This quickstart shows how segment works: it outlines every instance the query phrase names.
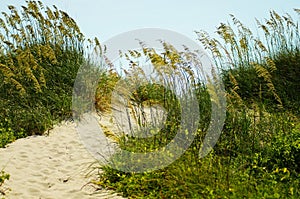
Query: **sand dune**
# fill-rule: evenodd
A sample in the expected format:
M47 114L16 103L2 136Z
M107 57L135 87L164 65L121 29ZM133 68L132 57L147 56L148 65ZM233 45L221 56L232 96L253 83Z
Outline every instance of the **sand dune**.
M4 168L5 171L11 175L10 180L5 182L3 188L8 190L5 195L0 197L11 199L66 199L105 198L122 198L115 193L105 190L98 190L89 183L91 179L96 178L99 171L94 167L98 166L90 153L86 149L81 142L75 128L75 124L71 122L64 122L50 131L48 136L33 136L18 140L8 145L8 147L0 150L0 169Z
M98 114L91 114L86 116L82 123L68 122L64 122L50 130L48 135L40 136L32 136L17 140L6 147L8 148L0 148L0 170L3 169L11 175L10 180L6 181L3 188L8 189L2 197L10 199L54 199L117 198L123 198L115 193L107 190L98 190L89 182L93 179L97 179L97 173L101 172L98 168L100 159L111 152L109 146L115 149L115 144L105 136L99 137L99 129L95 128L98 125L91 125L91 121L98 124L100 123L103 132L108 131L116 133L121 132L131 132L131 128L139 129L136 121L137 111L126 109L124 105L112 114L101 114L100 118ZM154 107L145 109L145 116L150 123L155 121L159 123L163 121L165 117L165 113L163 107ZM131 122L132 126L127 125ZM100 152L101 156L97 157Z

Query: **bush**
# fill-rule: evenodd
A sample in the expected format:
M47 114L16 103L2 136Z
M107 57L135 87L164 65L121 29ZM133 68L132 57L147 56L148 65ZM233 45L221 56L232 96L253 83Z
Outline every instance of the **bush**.
M5 118L3 122L1 123L0 124L0 148L6 147L5 146L6 144L15 141L15 139L19 138L24 136L24 132L22 131L16 132L11 129L12 124L10 120L6 118Z

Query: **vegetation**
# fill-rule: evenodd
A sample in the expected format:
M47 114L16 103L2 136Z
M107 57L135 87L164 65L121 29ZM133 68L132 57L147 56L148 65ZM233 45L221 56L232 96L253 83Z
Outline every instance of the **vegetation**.
M5 180L9 180L10 176L10 175L6 173L2 170L1 169L0 176L0 193L1 195L5 195L5 191L7 190L2 190L1 187L3 184Z
M129 173L117 170L107 166L101 167L104 171L96 183L100 186L122 192L126 197L133 198L298 198L300 194L299 190L300 134L299 107L299 58L300 54L299 45L300 41L298 23L288 15L280 16L275 12L271 10L270 18L263 23L258 21L258 28L262 30L264 38L260 40L259 36L255 37L252 32L232 15L232 24L221 24L218 28L219 40L210 37L203 31L197 33L202 44L213 56L225 86L227 102L226 118L221 137L211 153L203 158L199 158L199 151L204 136L207 131L207 124L211 117L210 109L215 100L213 93L203 82L196 81L192 84L199 100L199 107L202 114L195 140L187 151L177 160L172 164L165 168L151 172L140 173L136 172ZM160 141L165 139L164 145L173 138L172 131L177 130L176 118L167 117L164 128L154 136L150 138L137 139L123 134L118 138L121 148L133 152L147 152L152 151L162 146ZM164 45L164 53L158 53L153 50L143 46L144 56L151 60L152 64L157 66L162 65L173 66L174 70L186 71L182 74L190 72L186 70L187 52L177 52L170 46ZM134 104L142 104L153 99L166 108L164 102L169 101L174 108L178 103L176 99L164 92L164 96L159 92L151 92L157 85L149 83L146 87L142 85L132 94ZM134 71L139 70L138 52L130 52L127 56L131 62L136 64ZM117 156L113 156L111 160L114 164L118 163L123 166ZM193 73L188 78L197 78L197 73ZM164 138L168 133L172 134L169 139ZM143 114L143 106L137 106L142 109ZM144 100L139 103L139 98ZM294 10L299 14L299 10Z
M124 56L132 65L129 72L138 71L133 79L145 79L138 58L147 57L160 74L160 79L175 77L192 87L191 91L183 92L183 98L176 96L173 90L185 91L184 85L174 88L171 81L162 86L152 81L142 82L129 93L128 107L136 113L135 118L141 128L126 134L113 133L121 148L133 152L144 152L155 151L169 143L175 136L180 126L182 107L195 99L191 97L190 92L196 93L200 116L199 122L192 117L190 123L198 127L194 132L188 131L186 137L190 134L195 138L188 149L173 163L159 170L140 173L134 172L128 173L105 166L101 167L104 171L94 183L102 187L112 189L130 198L300 198L299 178L300 166L300 126L299 115L300 39L298 22L293 20L288 14L281 16L271 10L270 18L263 22L256 21L263 35L256 36L236 18L232 15L232 23L222 24L217 29L220 39L211 38L203 31L197 32L200 41L206 49L214 58L218 71L213 71L215 75L209 84L199 77L200 67L192 71L190 63L200 61L187 49L183 52L179 52L170 45L162 42L164 53L159 53L141 43L144 52L128 51ZM85 39L73 19L66 13L57 9L43 6L42 2L29 0L19 11L13 6L9 6L10 13L3 13L0 24L0 148L19 138L35 134L41 134L51 128L53 124L71 116L71 102L74 81L79 67L88 60L85 50ZM221 106L218 94L210 85L218 86L217 75L219 73L225 86L227 103L225 123L218 143L206 157L200 158L199 153L212 116L211 106ZM112 66L100 75L95 99L97 111L111 111L111 96L116 87L122 81L130 87L130 83ZM155 131L155 136L144 138L134 138L132 133L142 133L147 125L146 108L160 106L168 112L163 128ZM10 176L2 171L0 175L0 186ZM116 155L111 158L113 163L123 166ZM89 47L100 46L98 41L93 42L89 40ZM195 114L195 110L187 109L191 114ZM296 13L300 14L299 10L295 9ZM137 166L144 166L138 162ZM154 117L158 114L153 111Z
M79 67L83 61L83 46L84 38L73 19L68 16L65 12L59 10L55 7L52 9L43 6L41 2L37 1L27 1L27 6L23 6L19 12L14 6L9 6L10 13L2 13L4 17L0 19L0 89L1 94L0 99L1 103L0 108L1 140L1 147L17 138L35 134L41 134L52 126L55 121L59 121L71 116L71 109L70 111L73 83Z
M0 147L4 147L9 143L19 138L35 134L40 135L51 128L54 123L71 117L71 104L73 85L78 69L83 62L84 58L84 38L74 20L68 16L68 14L58 9L54 6L53 8L46 7L39 1L31 1L26 1L27 5L18 9L13 6L8 6L9 12L2 12L2 16L0 19ZM2 171L0 174L0 185L10 176Z

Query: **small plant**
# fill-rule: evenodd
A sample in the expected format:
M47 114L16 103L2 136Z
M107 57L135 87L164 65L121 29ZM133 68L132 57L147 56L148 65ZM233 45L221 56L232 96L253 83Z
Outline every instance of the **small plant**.
M10 118L5 118L4 121L3 120L1 124L0 122L0 148L2 148L6 146L7 144L12 142L19 138L23 137L24 135L24 131L15 132L12 128L12 122L8 119Z
M2 190L1 187L6 180L9 180L10 176L10 175L6 173L2 170L1 169L0 176L0 193L1 195L5 195L5 191L7 190Z

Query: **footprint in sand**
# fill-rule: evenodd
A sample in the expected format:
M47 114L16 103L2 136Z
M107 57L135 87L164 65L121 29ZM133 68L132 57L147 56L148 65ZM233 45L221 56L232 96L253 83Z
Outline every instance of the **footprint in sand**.
M93 179L97 178L97 171L92 171L91 165L96 161L89 153L82 144L75 128L75 124L70 122L65 122L51 130L49 136L33 136L26 138L17 140L9 145L5 148L0 149L0 169L4 168L5 171L10 174L10 180L6 181L3 187L9 189L3 197L0 192L0 198L15 199L72 199L119 198L123 198L115 193L114 194L106 190L97 191L91 186L84 186Z

